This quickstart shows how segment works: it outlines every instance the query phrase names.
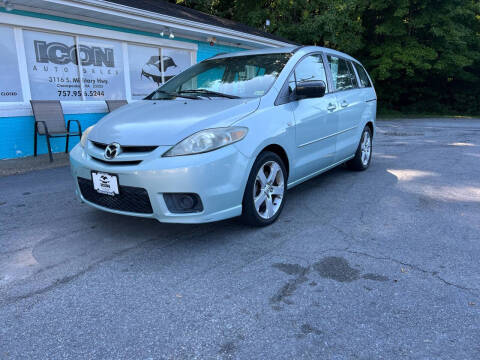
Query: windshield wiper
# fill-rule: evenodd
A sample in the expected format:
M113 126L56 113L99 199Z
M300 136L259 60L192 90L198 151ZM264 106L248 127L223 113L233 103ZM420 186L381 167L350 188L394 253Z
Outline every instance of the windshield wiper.
M173 98L176 97L180 97L185 98L198 100L199 98L196 96L181 95L179 92L166 92L168 91L157 89L153 94L148 96L146 99L151 100L153 99L153 95L156 93L160 93L164 94ZM154 99L157 100L163 100L161 99Z
M237 99L241 97L233 95L232 95L214 91L203 89L192 89L190 90L181 90L176 93L180 94L183 93L190 94L188 93L194 94L205 95L207 98L210 94L210 96L223 97L231 99Z

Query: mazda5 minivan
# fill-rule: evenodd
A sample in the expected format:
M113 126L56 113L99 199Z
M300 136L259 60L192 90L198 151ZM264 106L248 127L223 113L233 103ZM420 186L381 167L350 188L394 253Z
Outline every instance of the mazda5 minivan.
M319 47L293 47L250 51L219 55L196 64L168 81L144 99L117 109L86 130L80 142L70 153L71 167L79 200L99 209L120 214L155 218L161 222L198 223L215 221L240 216L246 223L259 226L271 224L279 217L285 203L288 189L343 163L353 170L366 170L370 165L376 114L376 94L369 76L360 62L341 52Z

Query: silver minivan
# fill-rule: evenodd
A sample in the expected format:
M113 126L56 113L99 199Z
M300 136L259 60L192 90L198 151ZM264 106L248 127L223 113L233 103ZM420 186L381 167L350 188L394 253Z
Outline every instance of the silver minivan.
M168 81L147 97L113 111L84 132L81 141L70 153L72 173L76 184L76 192L80 200L99 209L121 214L155 218L161 222L202 223L240 216L246 223L259 226L271 224L278 218L284 206L288 189L345 162L352 170L365 170L370 165L375 127L377 99L370 77L358 61L346 54L325 47L300 47L267 49L219 55L196 64Z

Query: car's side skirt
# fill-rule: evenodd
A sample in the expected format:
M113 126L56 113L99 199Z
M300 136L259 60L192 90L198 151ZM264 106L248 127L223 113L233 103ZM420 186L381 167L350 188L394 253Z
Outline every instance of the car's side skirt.
M312 173L297 180L287 184L287 189L293 188L295 186L316 176L333 168L351 159L356 155L354 154L344 159L326 167L322 169L316 171Z

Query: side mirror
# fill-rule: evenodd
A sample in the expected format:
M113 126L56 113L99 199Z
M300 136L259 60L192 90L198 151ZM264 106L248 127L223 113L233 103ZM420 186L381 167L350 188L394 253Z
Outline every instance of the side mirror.
M317 81L312 81L301 83L296 85L295 94L297 99L314 98L324 97L326 90L326 86L325 81L319 80Z

